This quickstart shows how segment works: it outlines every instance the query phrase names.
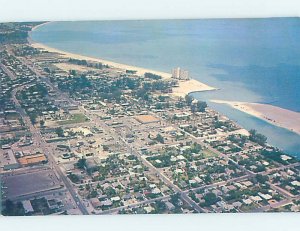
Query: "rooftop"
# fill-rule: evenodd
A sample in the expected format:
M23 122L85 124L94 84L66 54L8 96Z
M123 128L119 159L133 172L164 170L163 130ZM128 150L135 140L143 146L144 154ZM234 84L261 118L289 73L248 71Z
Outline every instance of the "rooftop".
M151 115L138 115L140 116L136 116L135 119L141 123L145 124L150 123L155 123L160 121L161 120Z
M20 158L19 159L20 164L25 165L37 164L43 162L47 160L46 156L43 154L37 154L35 155L27 156Z

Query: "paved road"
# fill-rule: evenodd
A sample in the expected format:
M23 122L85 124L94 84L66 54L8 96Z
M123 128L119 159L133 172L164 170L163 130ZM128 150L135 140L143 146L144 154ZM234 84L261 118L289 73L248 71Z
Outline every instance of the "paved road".
M182 199L199 212L205 212L205 210L187 196L190 190L183 191L158 169L154 167L151 163L144 158L141 153L129 144L127 142L121 135L117 133L96 116L92 113L82 107L80 108L79 103L70 98L67 94L60 91L56 86L52 84L46 76L39 70L31 66L31 64L24 59L21 59L22 62L38 76L39 76L42 81L48 85L54 90L58 92L61 96L61 98L67 101L72 104L78 105L80 111L90 118L92 122L96 123L101 126L102 126L104 130L109 132L114 137L119 141L123 143L131 153L138 157L140 161L142 161L144 165L148 167L150 171L155 174L168 186L175 192L180 193ZM45 144L45 142L42 137L39 130L26 121L26 124L28 124L30 129L34 135L36 142L44 148L51 164L59 175L63 182L66 186L70 192L74 200L75 200L83 214L87 214L88 213L85 207L79 198L74 190L72 185L62 172L60 168L56 165L55 160L53 156L52 150L49 151ZM207 147L207 149L230 161L245 173L246 175L228 180L223 182L219 182L211 185L202 186L197 188L190 189L194 191L201 188L207 188L214 187L226 184L230 182L242 180L252 177L256 176L256 174L240 165L234 161L226 155L206 144L199 138L189 134L190 138L201 145ZM126 207L131 207L146 203L151 203L151 201L155 201L159 199L152 199L128 206ZM105 211L100 214L112 213L118 211L125 206L114 209ZM175 127L180 130L182 130L178 125L170 123L169 125ZM26 113L24 114L20 108L20 114L22 113L26 119ZM279 167L283 169L286 167L285 166ZM155 116L159 116L156 113ZM148 112L152 114L152 112Z
M239 177L234 178L224 181L214 183L209 185L205 185L201 186L186 190L185 192L188 193L190 191L196 191L202 189L207 189L216 187L223 186L227 184L232 182L236 182L244 180L249 179L249 176L248 175L244 175Z
M170 126L172 126L177 129L188 135L192 140L192 141L197 143L201 145L203 147L205 147L210 151L214 153L228 161L230 161L238 168L242 171L246 173L250 177L255 175L254 173L240 165L235 161L230 158L225 154L222 153L216 149L205 143L201 140L202 139L191 134L186 132L176 124L169 121L166 121L166 123ZM156 117L160 116L159 115L150 111L149 112L149 113ZM161 120L164 120L162 119L164 118L160 117Z
M296 196L286 190L269 182L268 183L272 189L280 193L287 198L292 198Z
M58 174L60 179L64 184L70 193L73 199L76 203L82 214L87 215L88 213L87 209L86 208L81 200L78 196L71 183L67 177L65 176L60 168L56 163L54 156L54 153L51 152L53 151L48 149L47 144L41 134L39 129L34 126L31 122L30 119L23 108L21 106L19 102L16 97L16 95L17 91L21 90L24 86L20 86L22 87L15 88L12 92L12 97L18 111L22 117L25 124L29 129L32 134L32 136L34 143L44 150L45 154L47 155L49 164L54 168L56 173ZM29 67L27 63L22 59L21 61L29 68L39 77L39 73L35 72L35 69Z
M17 198L10 198L11 200L18 201L29 200L33 198L44 197L44 196L53 195L54 193L58 193L65 192L68 190L65 188L61 188L59 189L55 189L44 191L37 192L16 197ZM6 197L5 193L3 197L6 198Z
M13 80L17 78L16 77L4 64L0 63L0 66L5 73Z
M96 214L100 214L102 215L106 214L110 214L118 212L124 209L133 208L138 206L141 205L149 203L152 203L156 201L161 200L169 199L171 197L169 196L164 196L162 197L156 198L143 201L135 203L128 205L123 206L111 209L102 211L100 212L96 212Z
M111 136L115 137L118 141L122 142L130 152L131 153L137 157L145 166L149 168L149 171L155 174L169 187L176 193L180 193L182 199L192 207L198 212L205 212L202 208L186 195L186 193L181 190L177 185L173 184L173 182L158 169L154 167L151 163L144 158L143 158L141 153L128 143L127 142L121 135L117 133L111 128L96 116L92 113L85 110L90 119L102 127L104 130L109 132Z
M285 165L278 167L267 170L259 174L266 175L267 175L273 172L277 172L281 170L283 170L289 168L296 167L300 166L300 164L298 161L297 163L289 164L290 165Z
M268 205L258 208L257 209L252 211L253 212L263 212L268 211L273 208L279 208L286 205L291 203L294 200L299 200L300 198L300 196L295 197L297 198L291 198L285 199L270 205Z

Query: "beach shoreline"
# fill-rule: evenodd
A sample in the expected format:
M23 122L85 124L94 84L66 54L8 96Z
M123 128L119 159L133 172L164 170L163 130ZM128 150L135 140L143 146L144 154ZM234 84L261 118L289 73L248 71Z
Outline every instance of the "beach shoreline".
M31 32L34 31L40 27L45 25L48 24L53 23L50 21L46 21L42 23L33 27L31 30Z
M300 113L275 106L269 104L255 103L243 102L235 101L215 100L211 100L211 102L221 104L225 104L230 106L233 108L263 120L273 125L284 128L297 134L300 135Z
M190 79L190 80L183 81L179 81L179 86L173 88L173 92L172 95L178 97L184 97L192 93L208 91L218 90L218 89L205 84L199 81L194 79Z
M262 104L245 102L232 101L216 100L211 100L211 102L217 103L226 104L238 110L263 120L273 125L287 129L300 135L300 113L292 111L266 104ZM28 40L29 44L34 47L40 49L50 52L55 53L64 58L69 58L92 61L93 62L99 62L119 69L126 70L136 70L138 75L143 75L147 72L162 76L163 79L169 79L172 77L170 73L163 72L150 69L114 62L109 60L82 55L69 52L50 47L41 43L35 42L31 37L29 32ZM194 79L184 81L178 80L178 86L173 88L172 96L177 97L184 97L192 93L199 92L218 90L217 88L210 86L199 81ZM48 24L53 22L45 22L36 26L32 28L31 32L44 25Z
M99 62L119 69L128 70L135 70L138 75L143 75L148 72L159 75L164 79L168 79L172 78L171 73L164 72L136 66L124 64L104 59L87 56L73 53L54 48L48 46L41 43L35 42L32 38L30 34L31 32L44 25L48 24L53 22L46 22L33 27L28 36L28 41L31 46L35 48L44 50L49 52L56 53L60 56L64 58L70 58L90 61L95 62ZM178 81L178 87L173 88L173 92L172 95L176 97L183 97L191 93L198 92L206 91L217 90L217 89L213 87L194 79L192 79L185 81Z

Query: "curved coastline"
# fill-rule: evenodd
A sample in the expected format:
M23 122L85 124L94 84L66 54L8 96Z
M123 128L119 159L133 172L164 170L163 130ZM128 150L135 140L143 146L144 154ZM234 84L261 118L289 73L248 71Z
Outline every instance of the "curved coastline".
M154 70L135 66L119 63L107 60L100 58L96 58L92 57L73 53L57 49L34 41L30 35L31 32L46 24L53 23L51 22L46 22L36 26L32 28L32 30L29 34L28 40L31 45L36 48L42 49L46 51L56 53L61 56L66 58L83 59L91 61L98 62L121 69L125 69L136 70L138 75L142 75L149 72L159 75L166 79L171 78L171 74L169 73ZM178 97L183 97L186 95L191 94L197 92L203 92L208 91L219 90L218 88L212 87L194 79L186 81L179 81L179 86L173 89L172 95ZM237 110L241 111L257 118L267 122L275 126L284 128L299 135L300 135L300 129L294 128L290 126L286 126L286 122L282 123L276 122L266 118L270 118L270 112L258 112L254 110L248 111L250 110L244 110L240 107L235 107L231 101L221 102L226 104ZM268 104L260 104L266 108L267 108ZM242 102L245 104L250 105L250 102ZM279 109L286 110L282 108L276 107ZM220 103L220 99L219 102L216 101L215 103ZM278 111L272 112L276 114Z
M31 30L31 32L39 28L40 27L41 27L47 24L52 23L52 21L46 21L42 23L33 27Z
M161 77L165 79L169 79L172 77L171 73L164 72L136 66L125 64L119 63L105 59L92 57L73 53L54 48L37 42L33 40L30 34L33 31L42 26L52 22L46 22L33 27L32 29L30 33L29 32L28 43L35 48L41 49L46 51L56 53L61 56L67 58L82 59L95 62L99 62L119 69L133 70L137 71L137 75L143 75L148 72L158 75L163 76ZM191 79L186 81L179 81L179 86L174 89L173 96L183 97L191 93L198 92L216 90L218 89L210 86L199 81L194 79Z
M137 73L142 75L146 72L152 72L152 73L161 75L164 78L171 78L171 74L169 73L162 72L140 67L124 64L119 63L107 60L101 58L97 58L78 54L65 51L45 45L46 44L39 43L33 40L30 34L29 33L28 41L32 47L36 48L41 49L49 52L56 53L62 57L78 59L84 59L89 61L98 62L122 69L132 69L137 71ZM51 23L53 22L46 22L32 28L31 32L34 31L40 27L47 24Z

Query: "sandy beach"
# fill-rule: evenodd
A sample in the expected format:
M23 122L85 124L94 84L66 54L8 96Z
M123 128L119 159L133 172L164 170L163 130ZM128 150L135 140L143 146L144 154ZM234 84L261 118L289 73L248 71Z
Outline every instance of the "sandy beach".
M236 109L244 112L268 122L277 126L285 128L298 134L300 134L300 113L274 106L265 104L231 101L215 100L211 100L212 102L226 104ZM71 58L96 62L100 62L119 69L126 70L136 70L138 75L143 75L148 72L162 76L162 78L167 79L172 78L171 73L162 72L149 69L115 62L99 58L95 58L87 56L72 53L53 48L37 42L33 41L31 37L28 38L29 42L33 47L55 53L64 58ZM185 81L178 81L178 87L174 87L172 95L176 97L183 97L188 94L194 92L208 91L217 89L194 79L192 79ZM66 69L70 68L69 64L60 64L62 69ZM52 22L46 22L33 28L32 31L43 25ZM82 67L80 67L83 71Z
M164 78L171 78L171 74L169 73L162 72L134 66L119 63L106 60L103 59L90 57L72 53L64 51L49 47L43 44L38 43L31 41L31 46L51 52L59 54L62 57L66 58L70 58L84 60L96 62L99 62L116 68L128 70L136 70L138 75L142 75L147 72L150 72L154 74L160 75Z
M115 62L99 58L95 58L68 52L53 48L40 43L35 42L30 36L28 40L33 47L44 50L50 52L56 53L64 58L69 58L99 62L119 69L128 70L136 70L138 75L143 75L148 72L158 75L162 76L163 79L168 79L172 77L171 73L168 73L149 69L120 63ZM183 97L188 94L194 92L199 92L203 91L216 90L216 88L209 86L194 79L186 81L179 81L179 86L173 89L172 95L179 97L179 96ZM46 22L33 28L32 31L36 30L37 28L41 26L52 22Z
M217 90L216 88L209 86L196 80L192 79L185 81L179 81L179 86L174 88L173 87L173 91L172 95L179 97L184 97L189 94L193 92L208 91L213 90Z
M215 100L210 100L215 103L227 104L236 109L251 115L261 119L267 122L277 126L285 128L298 134L300 134L300 113L285 109L271 105L267 104L253 103L233 101Z

